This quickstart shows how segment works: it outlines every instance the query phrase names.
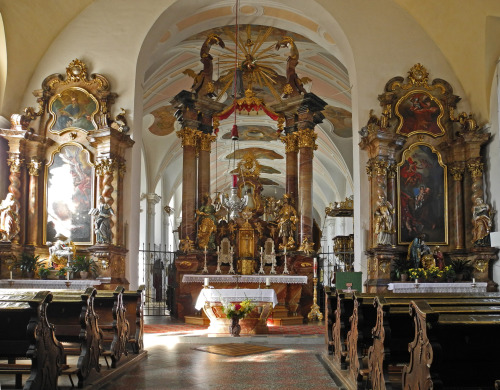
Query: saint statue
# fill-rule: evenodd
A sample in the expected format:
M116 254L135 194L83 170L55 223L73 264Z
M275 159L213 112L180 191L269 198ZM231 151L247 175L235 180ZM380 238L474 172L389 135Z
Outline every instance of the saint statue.
M0 241L9 241L13 239L18 233L20 229L19 220L19 210L13 194L9 192L6 197L0 204L0 235L1 233Z
M72 261L74 253L74 245L67 237L60 233L53 237L57 240L53 243L49 241L45 243L49 248L49 259L52 263L60 266L65 267L71 266Z
M293 240L294 233L296 229L297 216L295 208L290 204L290 195L286 193L283 197L283 203L278 213L277 218L279 237L282 238L282 245L280 245L280 248L284 247L288 247L288 241Z
M489 236L492 225L491 216L492 212L489 205L483 202L482 198L478 197L475 204L472 209L473 215L473 220L472 241L475 246L490 246L490 241Z
M203 197L202 205L196 212L196 221L198 224L198 231L197 235L198 247L200 249L205 249L205 248L213 250L215 249L215 234L217 229L216 225L215 208L212 204L212 200L209 194L205 194Z
M443 270L445 267L444 256L442 252L441 251L439 246L437 246L434 248L433 257L434 257L436 266L441 270Z
M393 206L386 200L384 196L380 196L377 205L375 212L375 216L374 220L375 226L374 230L377 235L377 245L391 245L391 236L394 232L393 227L393 222L392 215L395 212Z
M415 268L420 268L420 264L421 262L422 256L430 254L430 249L425 243L425 234L422 234L416 237L415 237L413 241L409 245L407 258L410 263L410 267Z
M95 217L94 228L94 232L96 236L96 240L98 244L110 244L112 239L111 222L111 218L114 214L111 206L105 202L105 198L101 195L99 198L99 203L98 207L91 210L89 213Z

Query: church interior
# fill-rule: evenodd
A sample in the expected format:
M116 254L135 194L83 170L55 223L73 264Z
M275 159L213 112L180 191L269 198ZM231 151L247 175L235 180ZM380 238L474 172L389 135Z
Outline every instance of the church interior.
M0 387L32 389L101 388L243 388L500 389L500 292L498 209L500 202L500 82L500 5L499 1L319 0L154 0L0 1L0 318Z

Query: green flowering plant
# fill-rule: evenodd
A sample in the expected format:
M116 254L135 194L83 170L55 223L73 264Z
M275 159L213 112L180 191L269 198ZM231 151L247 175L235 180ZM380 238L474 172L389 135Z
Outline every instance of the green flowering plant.
M446 278L448 279L452 279L456 277L456 273L452 265L449 265L445 267L443 271Z
M427 277L427 271L423 268L410 268L409 271L408 276L409 274L410 279L414 280L417 279L423 279Z
M226 317L230 319L235 318L239 318L239 319L243 318L251 312L255 306L255 304L251 303L249 299L246 299L239 303L223 302L223 312L225 313Z
M444 276L444 272L439 268L435 266L433 266L426 270L427 276L428 278L433 279L438 279L443 277Z

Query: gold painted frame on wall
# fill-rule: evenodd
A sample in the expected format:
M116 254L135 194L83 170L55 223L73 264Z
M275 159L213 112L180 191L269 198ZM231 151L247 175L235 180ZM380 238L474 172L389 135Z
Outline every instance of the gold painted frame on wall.
M49 125L49 131L56 134L60 134L67 131L76 130L87 132L97 129L97 125L94 119L95 114L99 111L99 104L96 98L84 89L77 87L70 87L60 93L53 96L50 101L48 106L51 117Z
M417 235L426 234L426 243L433 245L448 245L448 199L447 176L447 166L443 163L441 153L431 145L423 142L416 142L403 152L401 161L398 165L397 197L398 201L398 244L407 246Z
M43 218L44 224L43 234L44 242L53 242L58 234L62 234L78 245L92 245L94 241L93 219L89 212L94 208L95 174L94 165L91 161L91 153L82 145L75 142L69 142L59 146L51 155L50 159L45 168L45 197Z
M412 90L400 98L395 105L394 111L399 120L399 125L395 132L404 136L409 136L420 133L427 134L433 137L439 137L445 135L445 130L442 121L444 114L444 108L440 101L427 91L423 90Z

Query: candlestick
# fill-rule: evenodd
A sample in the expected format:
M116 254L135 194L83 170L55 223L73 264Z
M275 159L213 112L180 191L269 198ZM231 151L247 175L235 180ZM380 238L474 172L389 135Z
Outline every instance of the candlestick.
M210 278L206 277L204 279L204 286L207 287L209 286L209 279Z
M66 274L66 280L70 281L69 280L69 269Z
M472 278L472 283L475 284L475 278Z
M313 303L311 307L311 311L308 314L308 319L311 321L316 319L320 322L323 318L323 314L321 313L319 305L317 303L317 284L318 280L317 278L313 278Z
M237 179L238 181L237 175L233 175L233 187L237 187Z
M317 257L313 258L313 264L314 278L318 277L317 276L317 258L315 258Z
M271 284L269 276L268 278L267 276L265 282L266 280L266 287L269 287Z
M13 277L13 273L14 272L10 271L10 278L12 281Z
M207 246L205 246L204 249L204 253L207 253Z
M415 284L418 284L418 278L415 279Z

